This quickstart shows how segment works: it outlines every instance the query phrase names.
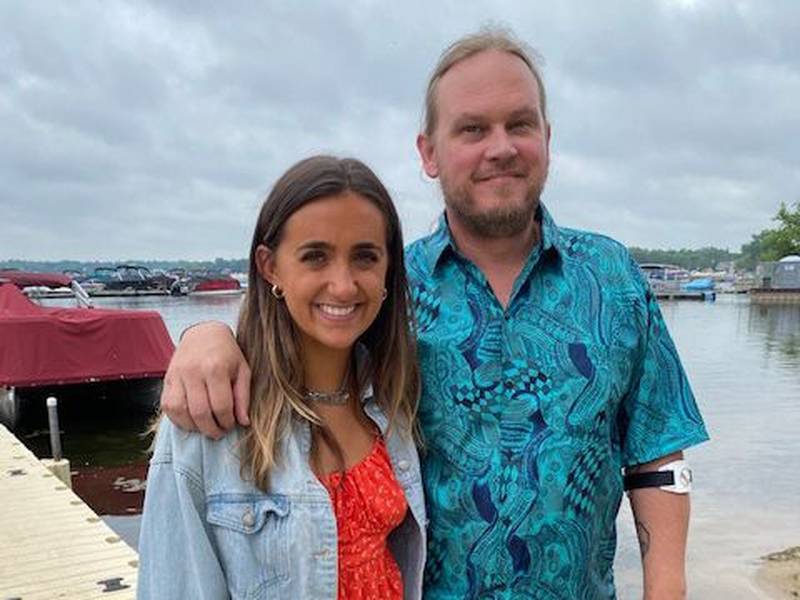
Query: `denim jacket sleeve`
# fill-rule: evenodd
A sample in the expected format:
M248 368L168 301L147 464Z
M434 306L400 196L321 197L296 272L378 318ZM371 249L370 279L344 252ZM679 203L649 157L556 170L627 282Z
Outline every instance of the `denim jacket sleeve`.
M202 441L198 434L188 434L177 429L167 418L163 418L159 429L147 479L147 486L139 542L140 556L137 597L141 600L157 599L162 600L191 598L205 600L229 598L225 577L205 518L205 495L202 477ZM176 442L180 447L181 463L177 464L174 459Z

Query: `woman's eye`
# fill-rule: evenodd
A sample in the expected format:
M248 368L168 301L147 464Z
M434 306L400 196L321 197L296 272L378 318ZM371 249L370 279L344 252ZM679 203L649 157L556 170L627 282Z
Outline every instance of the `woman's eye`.
M368 251L366 252L360 252L355 255L355 260L362 264L368 264L370 265L378 262L379 258L375 252Z
M312 264L321 264L325 259L325 253L318 251L313 251L305 253L301 257L301 261L305 263Z

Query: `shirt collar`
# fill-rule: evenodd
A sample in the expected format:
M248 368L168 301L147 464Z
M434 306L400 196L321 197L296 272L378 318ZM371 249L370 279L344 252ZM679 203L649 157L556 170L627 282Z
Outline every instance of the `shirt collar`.
M428 243L427 256L429 271L433 272L447 250L456 252L456 246L453 240L447 222L446 215L443 211L438 220L437 228L431 236ZM560 231L544 204L540 203L537 209L536 218L541 224L541 243L532 249L531 256L539 252L543 255L551 250L558 254L561 254L561 246Z
M559 254L562 252L561 241L561 233L559 228L546 208L545 205L540 203L537 212L537 219L541 224L541 230L542 236L541 245L543 253L552 250Z

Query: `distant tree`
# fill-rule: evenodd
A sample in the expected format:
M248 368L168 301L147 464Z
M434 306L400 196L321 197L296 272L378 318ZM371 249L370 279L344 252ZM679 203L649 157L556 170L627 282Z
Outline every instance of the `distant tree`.
M720 262L736 260L739 256L730 252L726 249L707 247L696 249L648 249L632 247L628 249L636 261L640 263L645 263L649 262L671 264L690 270L715 269Z
M791 206L782 203L778 212L773 220L779 223L778 227L764 230L757 234L752 236L751 242L742 246L742 258L739 263L743 268L753 268L758 261L776 261L790 254L800 254L800 202L796 202Z
M773 220L779 223L778 227L771 229L766 229L757 235L753 236L753 242L758 241L758 252L759 260L765 261L778 260L790 254L800 254L800 202L796 202L791 207L782 202Z
M800 254L800 202L796 202L792 207L787 207L783 202L774 220L779 221L780 225L769 238L769 243L768 250L780 255L777 259L789 254Z
M762 256L764 252L764 247L765 239L768 234L768 229L757 234L752 235L749 243L742 245L740 258L736 261L736 265L740 270L753 271L758 263L763 260Z

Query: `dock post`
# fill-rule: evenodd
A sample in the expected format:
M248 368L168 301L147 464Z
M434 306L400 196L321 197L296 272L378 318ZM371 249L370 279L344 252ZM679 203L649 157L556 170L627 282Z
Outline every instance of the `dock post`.
M57 399L51 396L47 398L46 403L48 416L51 450L53 459L59 462L62 458L62 454L57 407Z
M66 485L71 488L71 474L69 461L63 458L62 453L57 407L57 398L50 396L46 401L48 416L51 450L53 459L43 459L41 462L57 477Z

